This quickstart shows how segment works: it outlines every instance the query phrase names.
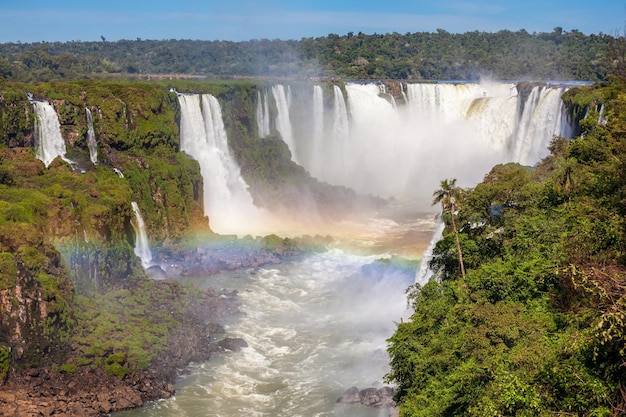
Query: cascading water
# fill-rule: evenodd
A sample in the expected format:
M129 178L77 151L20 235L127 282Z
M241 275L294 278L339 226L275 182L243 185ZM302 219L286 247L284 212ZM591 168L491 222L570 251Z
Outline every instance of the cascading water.
M87 134L87 143L90 155L90 159L93 164L97 164L98 159L97 158L97 146L92 117L91 111L86 107L86 116L88 129Z
M47 168L56 157L60 157L69 164L74 163L66 157L66 145L61 133L60 125L57 114L52 105L46 101L36 101L34 100L30 102L33 104L35 113L35 124L36 150L36 157L42 161Z
M420 262L420 266L416 275L415 283L422 286L428 283L433 275L433 272L429 265L429 264L433 257L433 252L437 242L442 238L445 225L441 217L437 217L437 222L433 236L427 248L422 255Z
M514 147L512 160L525 165L532 165L548 154L548 146L554 135L563 135L563 120L563 103L561 99L564 89L551 87L534 87L524 106L524 110L513 143Z
M262 224L263 212L255 207L247 186L240 174L239 168L231 156L228 147L226 133L223 122L220 104L214 96L207 94L200 95L178 94L181 110L180 132L181 140L181 149L199 162L204 182L204 210L213 231L224 234L243 234L254 233Z
M313 89L313 113L314 127L313 137L314 143L319 143L323 141L324 129L324 110L323 91L321 86L315 85Z
M298 162L296 143L294 141L292 127L290 117L290 100L289 85L287 88L287 92L283 85L276 85L272 87L272 92L277 108L277 113L275 121L276 128L280 135L291 151L293 161Z
M260 138L264 138L270 135L270 117L267 93L261 94L260 90L257 94L257 117L258 133Z
M442 178L457 177L460 186L473 186L494 164L510 162L533 164L547 154L547 146L554 135L570 136L569 126L565 122L560 97L565 89L551 86L536 86L524 104L517 92L516 85L511 83L425 84L406 84L402 92L407 103L398 106L377 84L347 83L345 89L349 106L349 118L335 86L335 100L332 108L325 108L324 120L332 117L335 122L332 132L325 132L321 145L307 147L311 154L299 154L298 161L315 177L335 185L348 186L361 193L429 202L431 194ZM291 103L291 112L307 113L297 107L316 108L316 104L300 100ZM295 137L295 148L302 149L299 145L316 139L312 137Z
M131 204L132 209L135 215L136 225L134 225L135 229L136 238L134 252L141 260L142 266L145 270L152 266L152 256L147 235L144 221L142 217L137 203L133 201Z
M433 222L432 193L442 179L456 177L460 186L472 186L495 164L517 160L532 164L560 126L550 124L561 116L559 104L549 94L561 95L557 88L538 89L522 106L514 84L408 85L403 90L405 104L397 104L376 85L348 83L343 90L334 85L332 100L321 101L315 87L294 91L290 106L284 86L271 88L281 117L276 118L276 127L296 158L312 175L335 185L346 185L364 193L398 198L383 210L345 221L332 232L338 245L331 250L275 266L183 280L202 287L237 289L245 313L225 326L228 335L245 339L250 346L238 353L214 356L209 362L193 365L191 375L179 381L175 398L151 403L140 411L123 412L120 416L176 417L225 416L303 416L380 417L389 411L337 404L335 400L353 384L363 389L383 377L389 367L385 342L401 319L407 317L405 288L411 283L425 284L431 276L426 264L444 224ZM198 144L208 142L199 96L181 95L181 148L200 161L209 150ZM407 253L423 253L421 270L401 271L383 267L391 256ZM226 183L228 176L202 170L205 184L215 178ZM417 198L418 205L405 205L401 198ZM228 198L219 198L216 204L232 207ZM432 213L418 214L419 205ZM209 213L211 227L217 217ZM237 214L239 221L246 221L246 215ZM538 145L517 144L533 140ZM279 131L289 125L288 134Z

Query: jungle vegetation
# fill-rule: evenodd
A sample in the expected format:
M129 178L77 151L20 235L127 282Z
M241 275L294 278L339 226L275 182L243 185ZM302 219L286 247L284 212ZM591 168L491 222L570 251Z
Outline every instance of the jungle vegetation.
M589 109L581 124L581 135L571 141L555 137L550 148L551 154L533 168L512 164L495 166L474 189L454 189L456 209L443 212L446 229L443 239L437 243L430 265L437 277L422 287L416 286L408 292L414 313L410 320L400 324L388 343L392 367L387 379L397 383L401 416L620 416L626 415L626 153L626 79L613 77L592 87L569 90L563 98L572 105ZM453 220L458 232L465 274L461 272Z
M12 43L0 44L0 77L9 80L31 82L90 77L133 76L151 77L183 74L214 78L238 76L257 77L287 77L291 78L330 77L368 79L435 80L475 80L485 76L497 79L531 80L577 80L596 81L615 71L616 65L624 60L624 37L620 35L598 34L587 35L577 30L567 31L557 26L552 32L530 33L525 30L513 31L452 33L440 29L432 33L425 32L376 34L352 33L296 40L258 39L242 42L191 40L130 40L87 42L78 41L64 42Z

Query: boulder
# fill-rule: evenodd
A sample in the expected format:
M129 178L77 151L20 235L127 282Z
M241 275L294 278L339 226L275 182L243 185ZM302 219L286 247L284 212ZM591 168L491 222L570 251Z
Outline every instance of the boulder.
M228 337L224 339L217 343L218 348L222 351L226 351L239 352L243 348L248 346L247 342L240 338L232 338Z
M385 407L395 407L395 403L393 399L395 392L394 388L387 386L383 386L379 388L375 387L371 387L360 390L354 386L344 392L342 396L336 400L338 403L353 404L360 404L365 406L378 408Z

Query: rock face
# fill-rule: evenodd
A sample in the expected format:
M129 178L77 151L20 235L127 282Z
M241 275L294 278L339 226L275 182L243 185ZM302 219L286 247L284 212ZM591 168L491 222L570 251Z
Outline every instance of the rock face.
M78 375L53 373L48 370L34 370L29 371L20 381L10 379L0 392L0 416L102 416L112 411L141 406L144 402L144 398L156 395L170 397L174 390L172 384L157 384L155 380L144 379L122 383L117 379L102 372L82 372Z
M93 370L89 366L66 372L48 367L28 369L19 375L12 375L4 383L0 382L0 416L69 416L96 417L105 416L110 412L143 406L146 401L171 397L175 391L174 383L181 369L193 361L207 361L212 353L226 348L234 351L246 344L242 339L227 339L223 348L214 343L215 339L224 332L223 327L213 321L235 314L237 310L234 301L234 295L217 294L212 302L201 305L193 305L184 322L183 326L171 334L168 340L167 352L159 356L146 370L133 372L121 378L107 374L103 369Z

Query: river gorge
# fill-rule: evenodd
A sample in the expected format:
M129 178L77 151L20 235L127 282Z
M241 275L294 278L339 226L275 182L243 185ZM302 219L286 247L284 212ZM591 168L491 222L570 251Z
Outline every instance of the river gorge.
M457 83L342 82L338 83L263 83L244 90L221 85L203 92L175 84L147 114L167 115L169 125L175 120L178 137L167 138L157 130L143 136L146 142L173 141L179 158L196 162L201 178L185 173L171 174L171 180L142 180L158 162L146 163L131 145L120 145L115 132L107 130L114 119L127 131L141 128L144 115L129 105L91 102L71 105L80 110L83 126L77 129L69 120L66 99L64 110L54 109L54 102L39 94L31 100L37 119L33 142L36 158L54 168L57 155L79 175L107 169L107 185L116 181L125 187L124 225L101 227L94 222L57 234L59 249L68 265L78 265L63 247L73 240L87 247L112 236L121 241L131 241L142 268L156 280L164 277L205 289L237 294L240 312L222 323L227 336L245 341L240 351L216 353L208 362L195 362L179 374L174 397L148 402L141 408L111 414L118 417L143 416L345 416L387 416L390 410L337 401L349 388L381 388L389 368L386 344L398 323L410 317L405 290L414 283L424 284L429 275L421 263L441 229L432 195L442 179L457 178L459 187L473 187L494 165L511 162L531 166L547 155L553 136L572 137L577 127L561 98L568 85L495 82ZM232 268L212 274L176 273L188 266L164 254L181 231L194 236L194 228L202 228L197 219L202 219L212 232L238 239L276 234L281 237L321 236L328 239L325 249L260 266ZM99 287L99 262L95 256L80 271L80 278ZM188 188L192 197L174 197Z

